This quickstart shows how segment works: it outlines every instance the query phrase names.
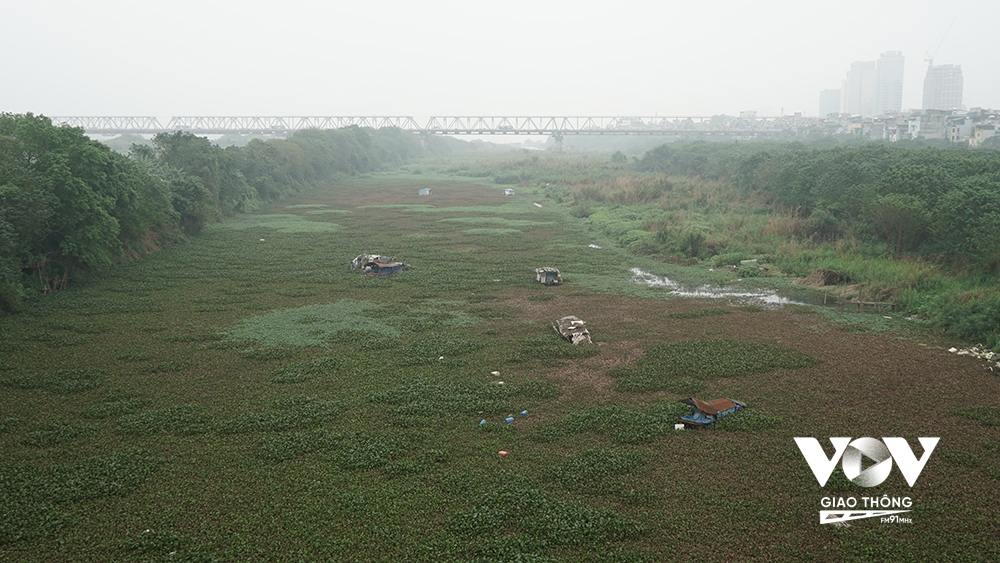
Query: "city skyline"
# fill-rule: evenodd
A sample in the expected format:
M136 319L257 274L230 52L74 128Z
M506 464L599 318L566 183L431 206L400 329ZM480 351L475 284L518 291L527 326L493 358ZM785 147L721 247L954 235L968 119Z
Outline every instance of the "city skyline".
M0 48L13 55L0 59L0 111L52 115L407 115L735 115L751 110L762 116L817 115L817 92L836 87L852 61L871 61L881 53L897 50L904 55L901 91L892 91L902 110L921 108L925 53L933 53L936 63L961 65L965 77L963 105L1000 108L1000 81L993 38L977 29L981 22L1000 20L1000 4L983 0L932 0L868 2L843 0L834 13L790 0L676 2L651 3L626 0L612 6L586 7L563 0L538 3L521 0L483 5L441 0L418 3L380 0L364 3L332 3L315 0L288 0L282 3L177 0L171 3L140 3L123 0L8 2L0 11Z
M905 56L899 51L888 51L881 54L877 61L854 61L838 89L825 89L820 91L819 116L823 117L835 113L857 115L864 117L882 116L887 112L903 112L902 99ZM964 81L961 65L951 64L934 65L932 59L924 59L928 64L923 80L923 95L919 109L950 110L969 109L963 99Z

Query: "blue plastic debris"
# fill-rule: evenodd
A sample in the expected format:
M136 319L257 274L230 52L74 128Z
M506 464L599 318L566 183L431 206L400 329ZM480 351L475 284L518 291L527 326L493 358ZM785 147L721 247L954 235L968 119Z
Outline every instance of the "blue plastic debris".
M705 427L722 417L726 416L746 407L743 403L729 399L718 399L706 402L693 398L686 398L679 402L689 405L693 407L691 413L680 417L680 422L686 425L698 427Z
M487 421L484 419L480 421L479 425L485 425Z
M529 411L525 410L520 413L520 416L527 416L528 412Z
M512 416L505 418L505 422L509 423L514 422L515 418Z

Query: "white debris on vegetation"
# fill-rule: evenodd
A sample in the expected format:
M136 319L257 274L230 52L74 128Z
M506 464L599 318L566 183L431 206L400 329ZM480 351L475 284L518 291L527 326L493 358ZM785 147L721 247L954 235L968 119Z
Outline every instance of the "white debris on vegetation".
M986 368L992 372L1000 371L1000 355L995 352L981 345L978 345L968 348L959 349L955 347L950 348L948 352L963 356L969 356L987 361L989 364Z

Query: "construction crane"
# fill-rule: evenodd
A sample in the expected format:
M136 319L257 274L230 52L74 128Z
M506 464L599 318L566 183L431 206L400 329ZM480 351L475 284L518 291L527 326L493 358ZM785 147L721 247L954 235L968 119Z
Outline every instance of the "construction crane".
M933 67L933 63L934 57L946 38L958 16L956 15L951 22L946 30L944 35L933 53L925 52L926 56L928 57L923 60L929 63L929 68Z

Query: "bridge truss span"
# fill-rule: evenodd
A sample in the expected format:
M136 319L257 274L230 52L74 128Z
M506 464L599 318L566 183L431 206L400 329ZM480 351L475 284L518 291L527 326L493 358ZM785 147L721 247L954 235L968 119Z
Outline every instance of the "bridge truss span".
M429 132L457 135L466 134L480 135L511 134L569 135L647 133L652 134L684 131L707 130L709 117L631 117L609 116L438 116L430 118L425 129Z
M411 131L419 129L417 122L412 117L404 116L310 116L292 117L270 116L238 116L234 117L220 116L213 117L195 116L172 117L167 126L167 130L183 130L195 133L242 133L246 134L259 133L279 134L309 129L336 129L353 126L376 129L393 127Z
M739 116L717 115L711 116L432 116L425 121L409 116L179 116L170 118L165 127L156 117L101 116L79 117L52 117L53 123L83 128L87 133L104 135L126 133L151 134L176 131L186 131L196 134L246 134L289 135L297 131L312 129L327 130L354 126L373 129L395 128L416 134L475 135L625 135L723 136L748 137L804 134L821 126L822 120L800 116L760 117L746 113Z
M50 117L51 121L55 124L83 128L86 132L102 134L106 132L110 134L123 133L147 133L153 131L160 131L164 130L157 117L141 116L74 116L70 117Z

